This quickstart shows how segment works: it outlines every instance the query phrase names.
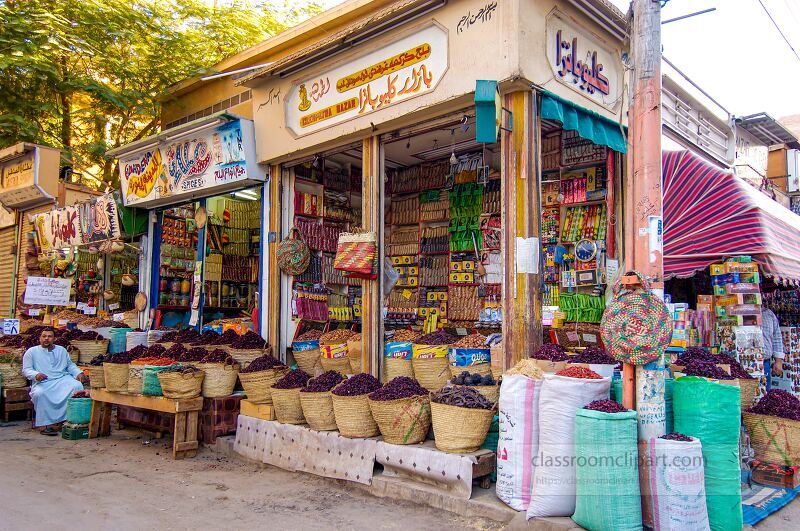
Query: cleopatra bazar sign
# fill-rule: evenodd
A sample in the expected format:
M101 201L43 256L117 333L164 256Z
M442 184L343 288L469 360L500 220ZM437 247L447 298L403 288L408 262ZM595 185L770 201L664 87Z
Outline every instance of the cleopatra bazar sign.
M448 40L446 30L433 25L359 58L345 63L331 70L304 80L292 86L289 97L285 101L287 126L299 137L387 107L434 90L448 68Z
M125 206L142 205L156 200L186 195L248 179L259 179L259 172L247 164L255 158L253 140L252 121L236 120L211 127L192 135L157 144L150 148L120 157L119 165L121 188Z

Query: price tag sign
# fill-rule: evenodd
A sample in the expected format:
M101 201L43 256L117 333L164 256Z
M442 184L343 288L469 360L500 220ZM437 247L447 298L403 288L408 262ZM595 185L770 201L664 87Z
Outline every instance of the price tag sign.
M82 310L86 308L86 303L82 302L78 303L77 302L76 308L78 311Z
M36 316L40 315L40 309L36 309L32 308L28 310L28 315L31 316Z
M456 334L460 336L464 336L468 335L468 333L467 329L463 328L456 328Z
M84 307L83 312L86 315L96 315L97 313L97 307L91 307L88 306Z
M108 307L109 311L113 311L119 309L119 303L114 303L109 305Z
M112 316L112 320L115 321L123 321L124 319L124 313L114 313Z

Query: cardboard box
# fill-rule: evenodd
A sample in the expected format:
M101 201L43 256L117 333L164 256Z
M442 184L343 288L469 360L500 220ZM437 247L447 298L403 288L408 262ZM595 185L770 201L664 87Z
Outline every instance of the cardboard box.
M710 265L710 273L712 276L721 275L725 273L726 271L724 264L714 264Z
M761 484L778 488L794 489L800 486L800 475L798 466L785 466L763 462L758 460L751 461L752 480Z
M717 305L725 306L742 305L762 305L762 298L760 293L738 293L722 296L718 296L716 302Z
M272 405L255 403L245 399L240 401L240 414L243 415L264 420L276 420L274 409Z
M714 299L713 300L713 295L699 295L698 294L697 299L698 306L702 304L706 304L713 305Z
M725 268L727 273L758 273L758 266L756 263L750 262L745 263L741 262L732 262L728 261L730 262L725 262Z
M747 294L760 294L760 285L757 283L732 283L724 286L725 288L725 293L730 295Z

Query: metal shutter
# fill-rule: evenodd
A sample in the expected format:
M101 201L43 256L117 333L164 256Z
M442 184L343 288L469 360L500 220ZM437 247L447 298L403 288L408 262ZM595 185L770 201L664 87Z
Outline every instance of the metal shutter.
M15 261L12 253L15 243L16 229L16 225L6 228L0 229L0 318L11 317L12 286L14 274L14 265Z
M38 259L34 256L27 256L29 248L33 253L35 248L33 241L34 236L33 234L34 228L30 218L32 215L49 212L55 207L51 203L20 213L21 219L21 226L20 243L18 251L18 264L17 287L16 297L18 298L24 291L28 276L40 276L41 274L38 268ZM29 271L28 265L33 266Z

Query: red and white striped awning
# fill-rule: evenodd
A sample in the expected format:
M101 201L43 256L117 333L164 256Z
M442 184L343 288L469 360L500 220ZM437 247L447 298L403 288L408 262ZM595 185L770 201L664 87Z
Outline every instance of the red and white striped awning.
M664 197L664 269L666 278L678 277L685 278L710 265L732 256L749 255L760 265L761 272L779 281L800 282L800 217L771 199L738 177L707 162L689 151L669 151L662 154Z

